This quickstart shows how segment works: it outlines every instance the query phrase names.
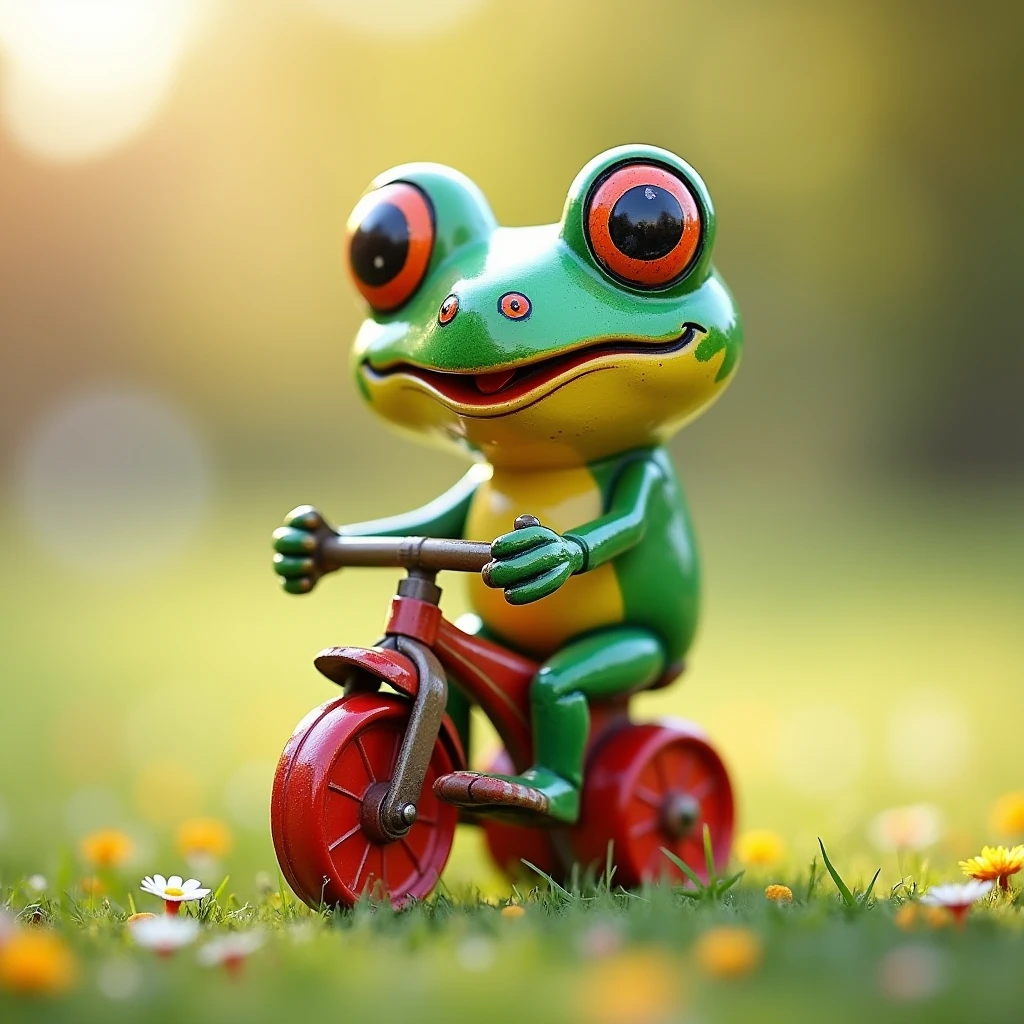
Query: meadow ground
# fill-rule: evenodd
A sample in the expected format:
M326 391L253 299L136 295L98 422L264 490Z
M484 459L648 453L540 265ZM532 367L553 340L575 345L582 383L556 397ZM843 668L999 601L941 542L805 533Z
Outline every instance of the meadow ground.
M0 731L0 903L18 917L19 935L59 936L32 953L68 990L48 996L18 995L0 983L0 1020L280 1020L288 1015L351 1020L709 1021L1020 1020L1023 913L1011 894L986 897L963 929L900 909L911 888L962 878L957 862L992 841L1019 842L1024 824L992 816L998 797L1024 789L1019 750L1024 550L1017 495L971 503L929 492L891 496L787 491L757 508L707 493L695 502L706 571L705 620L684 682L637 701L638 718L680 714L705 725L731 768L739 799L739 833L769 829L780 842L719 901L701 903L668 888L559 894L536 877L514 894L488 863L476 833L461 831L439 897L400 915L367 903L349 914L315 915L278 886L266 818L273 765L295 721L333 692L309 665L312 653L329 643L372 643L394 586L393 573L345 572L307 599L283 598L269 573L268 533L284 509L279 495L233 493L181 559L145 575L121 579L64 565L12 518L0 531L0 552L8 579L0 666L4 687ZM144 873L185 872L191 857L181 829L195 822L214 866L189 869L220 894L198 907L202 933L176 955L162 958L138 946L124 922L132 910L159 911L159 901L137 890ZM200 965L198 953L222 932L260 930L261 944L236 975ZM881 866L871 906L846 909L832 880L821 871L818 834L846 876L863 887ZM390 507L381 497L309 494L342 522ZM118 830L129 843L106 863L86 841L104 828ZM460 580L448 579L443 606L451 618L465 609ZM793 905L771 905L763 894L769 882L791 886ZM480 729L477 757L485 757L493 738ZM500 911L509 898L526 909L518 918ZM880 812L910 805L918 811L886 819ZM817 881L809 887L808 864L818 855Z
M1024 915L1015 895L998 893L974 908L964 928L908 899L906 890L847 906L818 861L816 873L789 878L793 903L772 903L760 885L739 883L718 899L696 899L664 884L627 894L613 886L518 888L504 902L443 894L399 914L367 900L347 913L309 912L283 889L242 905L227 886L184 911L199 923L199 936L175 952L162 955L140 946L139 924L125 924L131 909L120 886L107 898L39 896L25 883L4 890L3 900L20 917L18 936L57 933L61 951L35 952L37 976L54 992L12 994L11 957L0 952L0 1018L6 1021L264 1021L334 1019L350 1021L519 1021L594 1024L663 1024L687 1021L1015 1021L1020 1019ZM259 947L237 962L209 963L226 935L258 935ZM138 909L160 910L156 900L141 898Z

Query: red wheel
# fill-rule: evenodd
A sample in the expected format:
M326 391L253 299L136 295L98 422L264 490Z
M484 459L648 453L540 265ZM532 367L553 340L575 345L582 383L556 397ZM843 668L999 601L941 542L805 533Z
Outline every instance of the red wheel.
M438 801L433 792L434 779L455 769L452 754L441 738L435 745L418 806L419 816L407 835L394 842L378 843L364 827L370 802L382 800L409 718L410 703L402 697L385 694L358 694L327 701L300 722L280 759L274 782L271 809L272 836L282 870L296 894L312 907L328 904L353 905L364 891L388 898L396 905L427 896L436 884L450 853L457 821L457 810Z
M512 880L533 878L534 883L540 879L522 863L525 859L559 881L566 873L555 848L550 832L544 829L523 827L492 818L485 818L483 824L487 846L492 858L498 867ZM489 767L487 771L500 774L512 774L515 768L506 750L501 750Z
M709 825L716 870L724 869L730 854L734 822L734 801L730 782L723 762L698 729L684 722L630 726L619 730L597 749L588 769L583 792L581 817L573 837L575 853L582 864L604 864L609 840L614 844L615 881L627 887L660 877L683 879L683 874L661 851L662 846L672 851L703 879L706 873L702 826Z

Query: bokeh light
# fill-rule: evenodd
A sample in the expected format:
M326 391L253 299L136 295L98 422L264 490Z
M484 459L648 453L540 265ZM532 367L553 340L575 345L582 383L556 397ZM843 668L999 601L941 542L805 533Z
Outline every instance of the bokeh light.
M158 395L128 390L96 389L73 396L49 412L29 437L22 454L19 493L23 522L43 550L73 566L101 573L115 573L152 567L182 549L197 528L206 504L209 477L208 458L198 434L183 413Z
M0 51L5 57L1 99L3 118L12 136L34 155L56 161L75 161L104 154L132 138L156 115L170 89L203 0L5 0L0 0Z

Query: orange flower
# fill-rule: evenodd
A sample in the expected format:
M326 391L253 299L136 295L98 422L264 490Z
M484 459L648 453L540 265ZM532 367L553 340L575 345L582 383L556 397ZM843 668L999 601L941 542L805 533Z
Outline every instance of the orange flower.
M706 974L718 977L739 977L754 971L760 964L762 957L762 943L756 934L747 928L736 926L720 926L703 933L696 942L694 952L697 963Z
M505 918L523 918L527 912L523 906L516 904L511 904L503 907L500 912L501 916Z
M653 1024L671 1019L677 1011L680 995L679 966L662 951L636 949L603 959L585 973L579 987L581 1006L580 1019L588 1024Z
M26 929L17 933L0 948L0 987L17 993L30 994L56 994L66 990L72 986L77 976L77 963L75 957L62 939L54 933L38 929Z
M790 888L781 884L771 884L765 888L765 897L770 901L777 903L793 903L793 894Z
M107 887L103 880L96 876L85 876L79 882L79 887L85 895L92 897L101 897L107 893Z
M999 797L992 809L990 818L992 829L996 834L1004 836L1017 836L1024 835L1024 792L1010 792Z
M916 901L909 901L902 904L892 917L895 925L902 930L907 931L913 930L916 926L920 917L920 910L922 909Z
M1002 846L997 847L983 846L981 855L960 862L960 866L965 875L983 881L998 881L1001 889L1009 889L1009 877L1024 868L1024 845L1018 845L1008 849Z
M134 852L134 843L128 835L118 829L103 829L92 833L83 838L80 845L81 853L86 860L100 868L111 868L118 867L130 858Z

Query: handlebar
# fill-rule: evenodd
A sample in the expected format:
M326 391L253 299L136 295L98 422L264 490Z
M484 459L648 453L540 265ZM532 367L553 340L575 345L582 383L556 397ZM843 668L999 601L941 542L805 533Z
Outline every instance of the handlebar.
M490 543L452 539L415 537L354 537L334 535L323 540L320 553L324 566L328 571L348 567L396 567L434 571L448 570L478 572L492 559Z

